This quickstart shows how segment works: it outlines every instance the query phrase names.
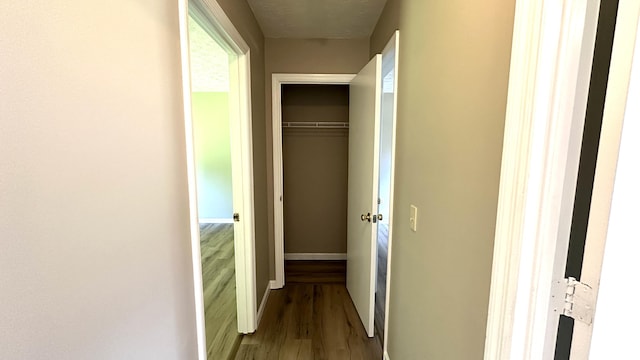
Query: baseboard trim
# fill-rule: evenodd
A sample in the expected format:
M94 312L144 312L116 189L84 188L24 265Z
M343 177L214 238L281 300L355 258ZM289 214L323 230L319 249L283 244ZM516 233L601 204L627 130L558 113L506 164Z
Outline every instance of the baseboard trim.
M390 359L389 355L387 351L384 351L384 352L383 356L384 360L390 360Z
M200 224L216 224L218 223L223 224L232 223L235 221L231 218L200 218L199 221Z
M345 253L284 253L284 260L347 260L347 254Z
M263 315L266 304L270 295L270 291L275 288L275 280L270 280L268 284L259 307L257 314L257 327L259 326Z

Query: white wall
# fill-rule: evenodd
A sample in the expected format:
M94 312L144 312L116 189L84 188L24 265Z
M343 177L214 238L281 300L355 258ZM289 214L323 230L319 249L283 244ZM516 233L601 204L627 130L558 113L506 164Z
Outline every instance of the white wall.
M182 114L177 0L115 0L107 2L90 2L75 0L23 1L0 1L0 160L0 359L195 359L197 352L189 232L184 135Z

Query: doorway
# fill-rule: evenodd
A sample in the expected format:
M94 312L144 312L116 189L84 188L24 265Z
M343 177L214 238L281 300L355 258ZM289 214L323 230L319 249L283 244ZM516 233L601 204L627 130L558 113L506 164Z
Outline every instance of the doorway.
M351 229L347 231L348 241L346 254L334 254L347 259L347 288L368 335L373 338L377 332L382 343L388 322L386 314L388 310L387 293L388 293L391 243L390 230L392 225L394 156L397 89L397 56L398 32L396 32L381 55L376 55L358 75L324 74L273 74L272 80L274 179L275 281L276 289L285 286L285 259L292 257L285 255L285 228L284 213L287 191L284 187L283 144L283 126L291 126L283 118L283 94L289 85L349 85L349 95L348 196L347 227ZM314 126L339 126L330 122L319 123ZM330 260L324 254L312 254L318 259ZM306 191L315 191L312 185ZM381 81L384 73L387 82Z
M256 328L256 312L254 236L253 173L249 64L249 48L217 3L193 0L181 10L181 29L183 84L190 206L191 237L199 359L223 358L232 353L239 344L240 334L253 332Z
M230 105L230 76L229 65L236 55L227 53L193 16L189 16L189 40L191 75L191 101L195 155L196 185L203 291L207 358L228 358L241 339L237 324L236 278L235 269L233 212L233 182L231 158Z
M274 226L275 248L275 281L274 288L278 289L284 287L285 283L285 256L284 233L284 175L283 152L283 122L282 99L283 86L290 85L343 85L349 85L354 76L350 74L273 74L272 79L272 92L273 96L272 100L273 118L273 155L274 177Z

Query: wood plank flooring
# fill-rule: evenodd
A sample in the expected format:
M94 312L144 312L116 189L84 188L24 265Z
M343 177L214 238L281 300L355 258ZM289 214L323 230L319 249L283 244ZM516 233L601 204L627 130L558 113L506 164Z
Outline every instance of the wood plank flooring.
M346 261L303 261L297 260L295 261L285 261L285 283L289 284L298 283L325 283L346 284Z
M205 325L208 360L225 360L233 356L241 337L237 330L237 319L235 269L233 234L233 224L200 224L201 251L205 315Z
M316 262L304 262L296 261L286 263L286 286L282 289L272 291L267 304L260 327L254 334L244 336L235 360L265 360L278 359L321 360L365 360L382 359L382 352L380 344L376 338L368 338L345 286L346 273L336 269L346 269L345 262L320 261Z
M377 271L376 284L374 321L375 331L381 342L384 337L385 306L386 300L387 263L388 255L388 225L384 224L378 224L377 249Z

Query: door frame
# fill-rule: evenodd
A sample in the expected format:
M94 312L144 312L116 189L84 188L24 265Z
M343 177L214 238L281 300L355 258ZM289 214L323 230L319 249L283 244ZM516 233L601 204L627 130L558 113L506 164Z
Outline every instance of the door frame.
M274 246L275 280L273 284L274 290L285 286L284 265L284 229L283 206L283 192L284 188L283 181L282 124L282 86L292 84L319 85L349 85L355 76L355 74L328 74L306 73L272 73L272 143L274 188L273 195L274 221Z
M633 100L633 91L638 92L640 68L636 68L640 63L637 57L640 53L640 4L635 0L620 0L619 2L603 118L601 135L594 180L584 256L582 272L580 281L589 285L595 295L596 317L591 325L576 321L574 326L571 350L571 358L580 359L587 359L590 354L594 326L598 323L597 301L600 288L603 260L613 266L613 262L624 263L624 259L618 259L615 252L606 251L608 237L619 235L624 228L619 211L616 207L622 205L614 200L616 191L625 191L624 184L620 184L625 175L625 156L630 149L620 147L632 138L622 138L634 134L625 123L638 120L630 118L628 103ZM607 283L606 271L601 282L605 283L605 298L615 299L620 297L614 290L622 291L622 284ZM612 237L613 246L617 247L617 252L626 250L633 254L634 248L624 244L632 242ZM596 335L595 346L604 346L607 339L599 339ZM610 307L600 310L611 310L614 306L610 303L604 305ZM622 169L618 165L619 155L622 157ZM635 87L629 84L633 81L637 82ZM626 130L630 135L623 134Z
M391 274L392 244L393 214L395 182L395 165L396 143L397 124L398 92L399 47L400 37L400 31L396 30L387 43L382 52L382 57L383 75L384 77L384 59L386 53L394 52L394 100L393 98L394 108L392 114L392 128L391 135L392 139L391 150L390 183L389 204L388 234L387 247L387 268L385 298L385 308L384 310L385 316L383 328L384 333L383 340L383 353L386 358L389 358L388 350L389 312L389 303L391 288ZM381 117L381 127L383 121Z
M202 270L196 186L196 172L191 101L190 59L188 36L189 6L195 6L215 32L214 36L226 50L236 54L237 66L230 66L230 75L238 81L231 81L230 98L239 106L230 108L230 117L239 121L230 121L232 162L242 164L233 171L233 193L234 211L240 213L242 217L239 225L234 226L234 239L236 283L237 318L238 332L249 333L256 330L257 309L256 305L254 200L251 101L250 48L225 13L216 0L179 0L179 18L182 82L184 107L187 166L187 175L189 199L192 258L196 322L196 331L199 359L203 360L207 358Z
M485 347L485 359L525 359L552 358L558 321L553 322L553 307L551 303L552 284L561 268L563 279L575 190L599 7L599 1L568 0L558 1L532 0L517 0L516 7L503 150L489 306Z

